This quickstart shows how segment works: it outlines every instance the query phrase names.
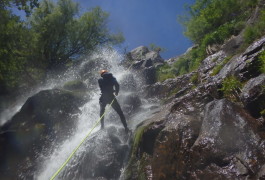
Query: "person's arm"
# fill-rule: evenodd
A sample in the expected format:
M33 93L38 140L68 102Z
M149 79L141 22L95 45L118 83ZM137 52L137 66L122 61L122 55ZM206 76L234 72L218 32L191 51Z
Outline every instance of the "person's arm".
M119 92L119 84L116 79L117 78L113 78L113 82L115 87L115 95L117 96Z
M98 81L99 87L101 91L102 94L102 81L101 83L102 79L99 79Z

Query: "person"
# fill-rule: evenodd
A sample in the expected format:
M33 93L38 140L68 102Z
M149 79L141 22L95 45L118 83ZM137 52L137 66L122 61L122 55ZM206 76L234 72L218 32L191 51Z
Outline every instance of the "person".
M118 102L116 98L117 95L118 97L119 89L119 84L114 76L106 70L101 70L100 73L101 77L98 81L99 86L101 91L101 95L99 100L100 106L100 117L102 117L101 120L101 129L104 129L104 117L103 115L105 111L105 108L107 104L111 104L112 108L117 112L120 117L120 119L125 129L125 132L128 133L129 131L129 129L128 129L125 117Z

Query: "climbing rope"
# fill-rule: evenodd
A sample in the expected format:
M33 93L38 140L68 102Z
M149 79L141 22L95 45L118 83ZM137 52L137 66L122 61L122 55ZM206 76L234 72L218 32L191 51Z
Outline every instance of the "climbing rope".
M73 151L66 160L61 166L53 175L50 179L50 180L54 180L62 170L67 164L77 151L89 136L95 128L99 123L103 117L104 117L106 113L110 111L110 108L113 103L115 99L115 96L114 98L105 111L102 115L96 122L92 128L88 133L82 140L79 144ZM133 64L134 63L132 63L127 70L127 71L130 70Z
M115 99L115 96L114 98L105 111L102 115L96 122L94 125L88 133L79 144L69 156L66 160L61 166L53 175L50 179L50 180L54 180L62 170L67 164L70 160L80 147L82 145L92 132L99 123L103 117L104 117L106 113L110 111L110 108L113 103Z

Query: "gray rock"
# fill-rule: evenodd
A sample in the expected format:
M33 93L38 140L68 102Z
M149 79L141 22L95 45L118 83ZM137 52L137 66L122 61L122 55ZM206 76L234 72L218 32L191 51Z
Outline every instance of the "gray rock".
M201 178L208 174L207 167L211 174L219 174L221 171L224 179L242 178L246 175L255 176L260 168L260 164L264 163L265 159L261 158L265 152L263 148L261 148L260 143L261 138L258 129L258 125L257 121L249 116L243 109L232 103L224 99L224 100L213 101L206 106L201 131L199 136L192 148L192 153L191 157L194 170L199 168L202 169L198 174L195 170L196 177ZM214 164L219 167L214 169L210 168ZM252 159L256 159L258 160L252 163Z
M98 132L85 143L82 148L82 153L78 153L74 159L69 162L69 166L65 168L59 178L67 180L74 179L94 179L92 180L101 179L117 179L120 175L120 170L122 167L125 159L129 152L129 147L126 143L128 137L125 133L123 127L122 129L118 129L114 127L109 127L105 129ZM72 169L75 169L79 172L72 171Z
M141 47L138 47L132 50L130 53L131 58L135 60L144 59L145 55L149 52L149 49L148 48L144 46L139 46Z
M256 118L260 117L260 112L265 109L265 74L261 74L261 75L255 78L249 80L245 85L242 90L241 96L241 100L246 108L247 109L248 109L252 116Z
M0 139L0 156L1 162L0 171L3 178L7 176L7 179L16 179L19 175L16 173L22 172L29 175L28 179L32 177L33 173L28 173L35 170L36 166L37 154L43 151L53 143L60 141L64 137L71 134L75 127L75 120L77 119L79 111L79 107L83 105L87 100L81 96L69 91L58 89L53 89L51 90L47 90L41 91L28 99L21 109L5 126L1 128Z

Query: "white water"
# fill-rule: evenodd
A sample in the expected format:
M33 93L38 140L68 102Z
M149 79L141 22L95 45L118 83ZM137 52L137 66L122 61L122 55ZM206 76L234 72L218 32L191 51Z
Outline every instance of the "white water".
M50 179L57 170L59 169L69 156L79 144L83 140L99 118L99 93L98 89L95 89L91 100L81 108L80 107L81 112L78 122L77 126L76 131L72 137L66 137L65 141L50 149L56 149L47 156L42 158L46 160L41 163L38 171L34 175L34 179L43 180ZM104 49L101 53L96 54L91 58L102 58L108 61L110 66L111 67L107 69L116 77L119 83L124 77L130 73L129 71L118 65L118 63L122 60L122 56L116 52L112 50L108 50ZM138 116L132 117L130 121L127 121L129 128L134 129L136 125L141 121L148 117L153 111L149 109L151 105L146 102L143 106L144 111L138 113ZM108 126L108 117L110 113L107 113L105 119L105 125ZM81 153L86 150L81 146L76 153ZM115 126L122 126L122 124L119 120ZM121 90L120 94L124 94L129 93L123 91L121 85ZM93 132L98 131L100 126L97 126ZM80 65L80 68L85 65L86 61ZM67 80L71 79L71 77L66 77ZM98 73L95 75L99 77ZM118 97L118 101L121 99Z

